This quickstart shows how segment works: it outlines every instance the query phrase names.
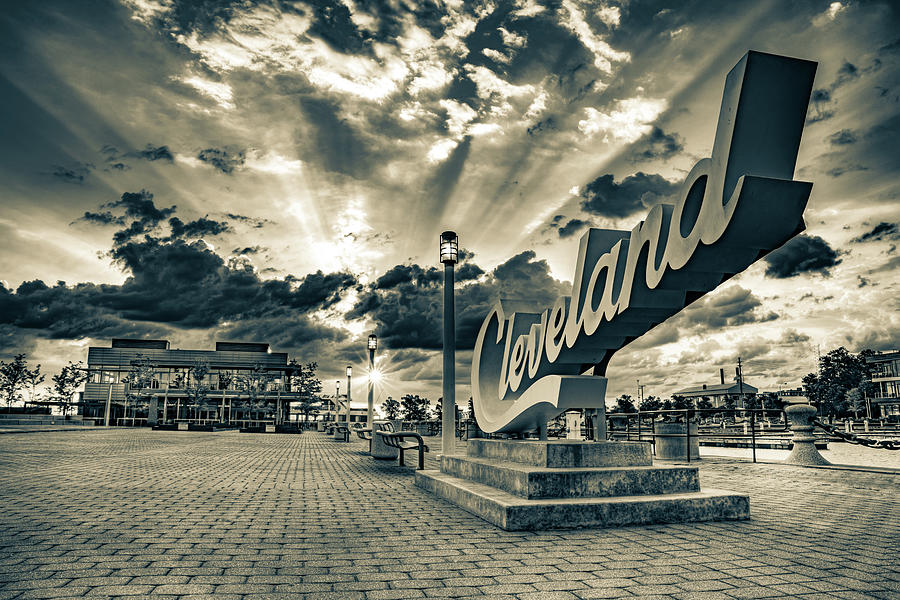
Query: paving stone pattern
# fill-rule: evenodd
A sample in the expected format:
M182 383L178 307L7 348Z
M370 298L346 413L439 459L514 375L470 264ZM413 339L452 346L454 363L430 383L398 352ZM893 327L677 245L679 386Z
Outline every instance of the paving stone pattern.
M750 493L752 518L748 521L545 532L505 532L413 486L413 469L364 456L365 441L337 442L319 432L294 435L97 430L0 435L0 600L80 597L278 599L520 598L524 599L628 598L698 600L761 598L900 598L900 505L897 495L898 475L704 459L701 463L701 485ZM431 455L426 466L437 467Z

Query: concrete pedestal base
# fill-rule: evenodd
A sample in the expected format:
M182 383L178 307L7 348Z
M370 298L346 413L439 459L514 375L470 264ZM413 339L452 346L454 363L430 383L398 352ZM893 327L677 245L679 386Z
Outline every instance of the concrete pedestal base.
M749 519L749 496L716 490L700 491L697 467L679 466L653 467L648 443L614 442L469 440L467 457L442 455L440 471L418 471L415 476L417 485L504 529L515 530L619 526L640 524Z
M791 429L793 433L793 447L790 454L783 462L787 464L806 465L830 465L831 463L820 454L815 446L815 438L811 421L816 416L817 408L807 404L795 404L785 408L785 413L791 422Z

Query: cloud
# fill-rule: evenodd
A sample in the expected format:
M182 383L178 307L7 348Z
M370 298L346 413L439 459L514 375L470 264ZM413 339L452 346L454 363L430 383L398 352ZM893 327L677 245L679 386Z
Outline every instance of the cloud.
M177 217L173 217L169 219L172 238L199 238L207 235L213 236L232 231L227 222L222 222L208 219L204 217L185 223Z
M116 232L113 237L115 244L121 244L139 235L151 232L164 220L173 215L177 207L157 208L153 199L153 194L144 189L139 192L124 192L119 200L102 205L100 209L119 209L124 208L124 215L114 215L110 210L100 213L86 212L81 220L101 224L124 224L128 218L133 219L129 226Z
M251 217L233 213L226 213L226 217L231 220L240 223L249 225L255 228L262 228L267 224L274 223L270 220L265 218Z
M826 173L832 177L837 178L847 173L862 171L867 171L868 167L862 165L857 163L848 163L828 170Z
M376 333L389 349L414 348L430 350L441 348L442 298L443 273L434 267L425 268L415 264L395 266L361 290L357 303L347 314L347 318L369 318L375 322ZM525 251L511 258L488 273L470 262L470 274L478 274L478 279L468 276L461 279L456 291L457 319L457 348L472 349L485 315L500 297L520 299L533 302L538 306L549 306L557 296L571 290L550 276L548 262L536 259L534 251ZM460 271L467 267L462 264Z
M214 100L221 107L229 110L235 108L233 101L233 92L231 87L226 83L212 81L196 76L191 76L179 80L192 87L204 95Z
M647 161L657 159L668 159L682 152L684 148L683 143L683 139L677 133L667 134L659 127L653 126L650 134L638 142L632 153L632 159L636 161Z
M878 49L880 53L895 53L900 52L900 38L898 38L890 43L882 46Z
M665 109L668 103L663 99L646 99L642 97L635 97L616 101L613 109L607 112L590 107L584 108L585 118L578 122L578 128L585 136L590 137L600 136L606 142L618 141L627 143L631 143L652 132L651 124Z
M851 240L853 242L860 243L874 241L881 241L885 240L892 241L900 240L900 229L896 223L881 222L871 230Z
M82 217L79 220L97 224L100 225L109 225L113 224L118 225L123 225L125 221L124 217L113 215L110 211L96 212L86 211Z
M801 234L792 239L780 248L772 252L765 257L766 265L765 276L779 279L792 277L805 273L819 273L825 276L830 275L830 270L841 262L839 255L822 237Z
M144 160L153 161L163 160L172 163L174 160L174 156L167 146L161 146L155 147L149 143L145 149L131 153L131 155Z
M823 27L834 21L840 13L846 10L847 6L838 1L835 1L830 3L825 12L818 15L812 21L816 27Z
M592 225L589 221L574 218L569 220L566 224L558 229L559 237L564 238L571 237L583 229Z
M477 265L472 263L465 263L457 268L455 278L456 276L456 281L464 282L463 281L475 280L485 273L483 269Z
M267 341L273 347L281 349L294 349L312 345L332 344L346 340L348 334L345 330L317 321L304 314L295 315L289 318L284 313L275 315L241 320L222 327L217 331L217 338L226 340L241 341L250 339Z
M639 172L616 183L612 174L605 174L588 183L581 191L582 200L580 208L589 213L609 217L625 217L640 209L653 205L662 197L674 194L679 188L681 184L674 183L657 174L647 174Z
M848 145L856 143L858 139L855 133L849 129L842 129L828 137L828 142L832 145Z
M860 68L848 61L844 61L839 68L832 83L825 88L814 89L811 96L811 104L808 111L806 123L811 124L827 120L834 117L836 104L834 96L834 92L845 85L858 79L863 75L878 71L882 65L881 59L874 58L869 66Z
M74 184L82 184L87 176L94 167L91 163L80 163L70 168L58 165L54 165L54 170L51 175L64 182Z
M611 75L613 63L626 62L631 61L631 55L627 52L616 51L599 35L594 32L586 20L585 15L572 0L563 0L559 12L561 17L560 24L571 31L594 57L594 66L602 72ZM609 28L613 28L619 24L620 14L618 7L604 7L595 11L596 16Z
M239 247L232 250L233 254L242 256L253 255L261 253L268 249L257 245L254 246L241 248Z
M174 155L167 145L155 146L151 144L147 144L145 148L141 150L135 150L123 152L114 146L106 144L99 150L104 157L105 171L125 171L130 170L130 166L124 159L134 158L151 162L162 161L171 163L174 162Z
M829 89L814 89L811 95L811 103L809 107L806 123L811 124L827 120L833 117L835 113L832 102L832 97Z
M78 339L93 337L164 335L168 328L199 328L220 327L237 335L255 330L269 338L281 330L278 340L291 340L298 344L316 335L334 339L339 335L328 326L309 322L309 313L334 306L345 291L358 283L350 273L312 273L300 278L289 275L283 279L261 280L251 266L239 260L227 262L202 242L188 242L182 239L163 240L149 236L140 242L129 241L113 248L109 254L128 276L122 285L82 283L70 286L61 281L51 287L38 280L23 283L14 292L0 285L0 323L52 339Z
M675 321L680 326L692 329L694 333L711 329L717 329L770 321L777 319L778 315L772 311L767 312L759 310L762 305L761 300L749 290L737 285L733 285L715 293L710 297L703 298L688 306Z
M211 165L226 175L232 174L236 169L240 169L244 165L245 159L244 152L240 151L235 153L226 149L212 148L208 148L198 152L197 159Z
M836 79L832 84L832 91L860 77L860 70L852 63L845 61L838 70Z
M887 261L883 264L877 267L870 270L869 273L872 274L880 272L885 272L892 273L900 269L900 256L894 256Z
M780 344L787 345L803 344L810 341L811 337L792 328L790 328L783 331L779 341Z

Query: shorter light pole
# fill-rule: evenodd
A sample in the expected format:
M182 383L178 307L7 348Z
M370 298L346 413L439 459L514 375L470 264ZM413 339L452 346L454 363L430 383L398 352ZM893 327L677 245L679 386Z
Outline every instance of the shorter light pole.
M374 374L375 370L374 361L375 350L377 349L377 338L375 334L368 335L367 347L369 354L369 367L368 390L367 422L366 426L374 431L374 396Z
M352 366L348 365L346 368L347 382L347 399L346 418L346 422L348 429L350 424L351 404L351 386Z
M336 380L336 394L334 404L334 420L336 424L339 421L340 403L340 380Z

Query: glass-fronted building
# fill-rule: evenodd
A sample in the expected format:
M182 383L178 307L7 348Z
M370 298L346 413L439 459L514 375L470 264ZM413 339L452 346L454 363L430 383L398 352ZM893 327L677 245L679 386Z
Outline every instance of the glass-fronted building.
M878 408L881 417L900 417L900 351L892 351L877 354L866 359L869 364L872 382L874 389L873 396L870 400L873 406Z
M272 352L266 343L216 342L216 350L191 350L171 349L168 340L113 339L110 347L89 347L87 363L89 374L79 411L87 418L93 418L114 425L125 425L190 422L203 424L220 423L247 425L267 423L281 424L291 420L291 404L301 401L300 393L291 389L290 370L287 353ZM137 364L153 372L145 387L137 391L129 385L129 376ZM194 376L198 364L207 372L199 382Z

